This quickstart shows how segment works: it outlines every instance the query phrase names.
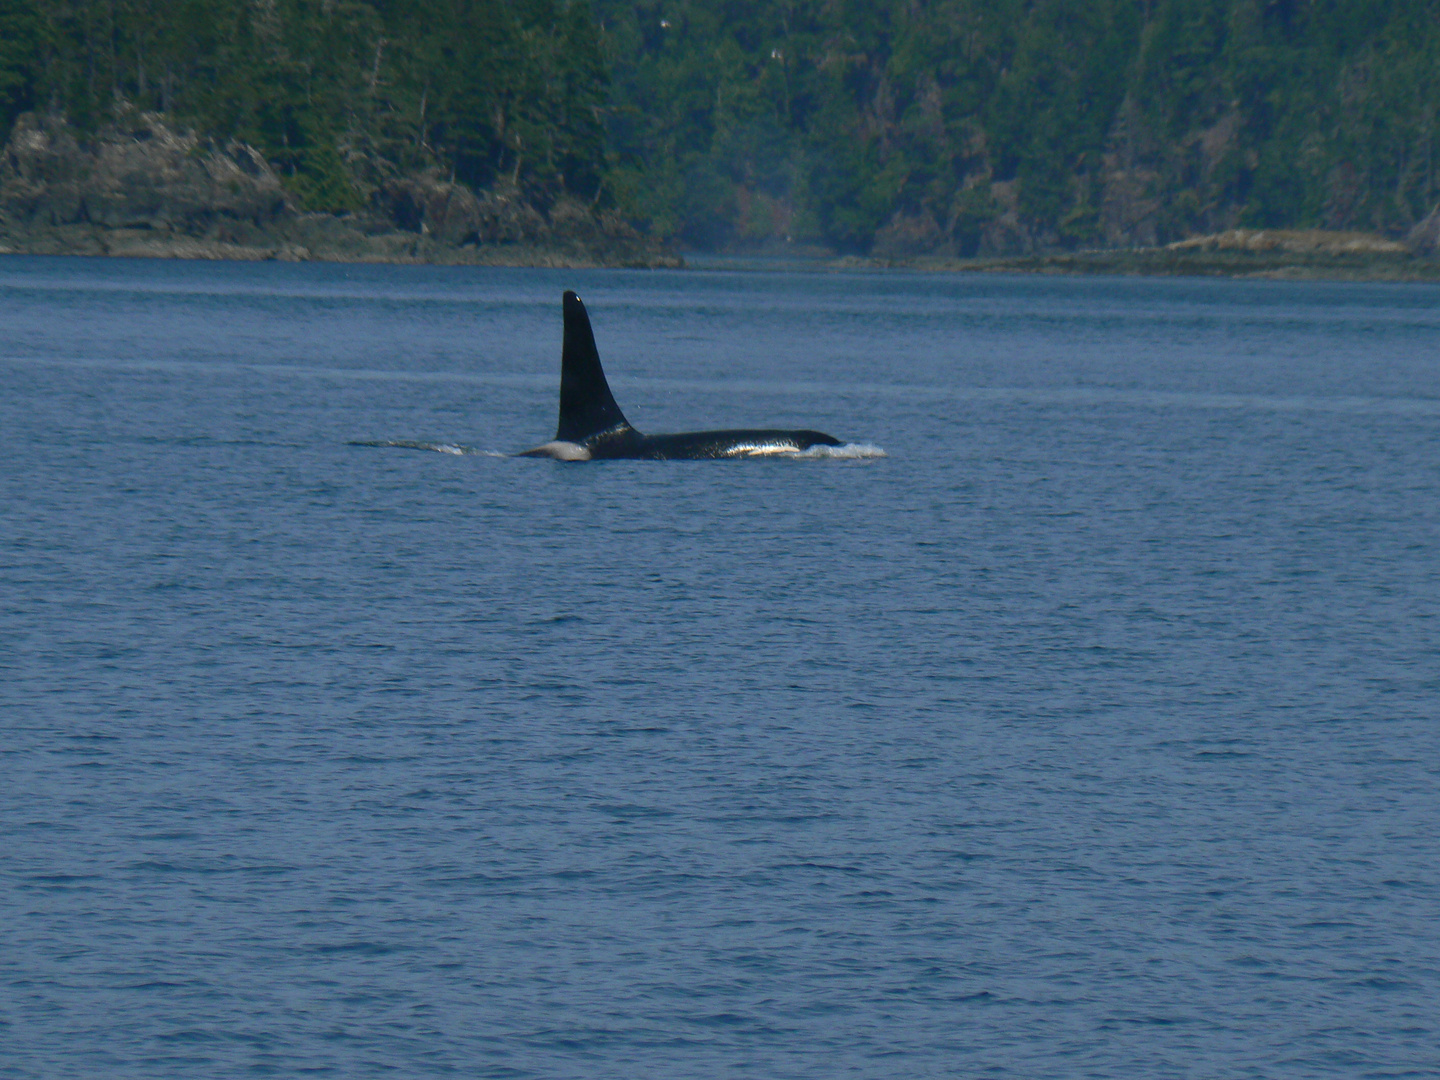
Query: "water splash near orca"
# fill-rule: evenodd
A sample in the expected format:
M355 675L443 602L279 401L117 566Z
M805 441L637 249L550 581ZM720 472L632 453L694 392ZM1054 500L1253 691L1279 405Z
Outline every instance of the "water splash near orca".
M817 445L806 450L787 455L795 459L814 460L822 460L826 459L855 461L880 459L888 457L887 451L877 445L866 443L848 443L836 446Z

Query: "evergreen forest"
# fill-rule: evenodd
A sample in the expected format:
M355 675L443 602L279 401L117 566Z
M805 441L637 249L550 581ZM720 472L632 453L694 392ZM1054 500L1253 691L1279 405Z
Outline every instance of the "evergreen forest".
M248 142L273 162L300 207L338 213L360 209L387 178L427 171L479 188L509 187L541 208L564 195L622 213L652 235L704 250L791 244L855 253L1000 253L1153 244L1236 226L1359 229L1398 235L1440 203L1440 0L422 0L0 0L0 134L28 109L61 114L78 131L92 131L129 109L158 110L212 139Z

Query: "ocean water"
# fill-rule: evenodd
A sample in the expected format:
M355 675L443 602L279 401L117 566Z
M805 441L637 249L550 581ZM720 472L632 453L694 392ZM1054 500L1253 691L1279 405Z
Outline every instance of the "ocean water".
M1440 294L1435 287L1228 281L727 272L587 272L5 259L0 280L0 1076L662 1078L1432 1077L1440 1068ZM888 455L847 460L568 464L493 456L547 441L555 427L562 288L585 297L617 399L641 431L753 425L814 427ZM415 442L467 452L419 452L364 443Z

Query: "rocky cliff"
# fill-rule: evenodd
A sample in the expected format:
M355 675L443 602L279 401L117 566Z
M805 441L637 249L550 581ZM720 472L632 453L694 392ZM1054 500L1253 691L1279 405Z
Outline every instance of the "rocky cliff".
M362 210L340 214L301 212L280 175L256 149L236 141L221 145L175 125L159 113L130 110L92 134L82 134L59 117L34 113L21 115L0 155L0 253L123 255L156 257L419 262L534 265L674 265L679 261L614 215L565 197L539 208L515 190L474 190L430 172L392 178L376 187Z

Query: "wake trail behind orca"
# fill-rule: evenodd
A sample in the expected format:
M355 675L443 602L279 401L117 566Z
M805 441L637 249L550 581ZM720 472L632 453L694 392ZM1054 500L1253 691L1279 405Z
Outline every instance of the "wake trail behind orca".
M457 456L479 456L504 458L513 456L501 452L480 449L459 444L432 442L413 440L353 440L347 445L381 448L394 448L435 452Z

